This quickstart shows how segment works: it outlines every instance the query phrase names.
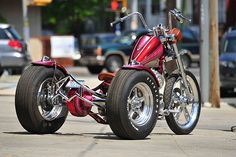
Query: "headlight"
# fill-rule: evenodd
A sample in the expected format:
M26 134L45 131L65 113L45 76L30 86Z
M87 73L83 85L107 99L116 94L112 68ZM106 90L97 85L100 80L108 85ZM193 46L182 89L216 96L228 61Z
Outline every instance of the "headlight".
M227 67L227 62L225 61L220 61L220 66Z
M81 57L81 55L79 51L76 51L73 55L73 59L75 60L79 60Z

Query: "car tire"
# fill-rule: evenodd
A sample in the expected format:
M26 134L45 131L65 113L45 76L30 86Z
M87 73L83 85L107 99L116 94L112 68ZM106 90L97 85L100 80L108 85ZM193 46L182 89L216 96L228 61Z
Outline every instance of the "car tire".
M4 71L4 69L2 67L0 63L0 77L1 77Z
M118 71L120 67L121 68L123 64L123 61L121 57L116 55L111 55L113 56L110 56L106 59L105 66L108 72L113 72L111 73Z
M0 69L0 77L1 77L4 71L3 69Z
M103 68L102 66L89 66L87 67L89 72L92 74L98 74L102 72Z

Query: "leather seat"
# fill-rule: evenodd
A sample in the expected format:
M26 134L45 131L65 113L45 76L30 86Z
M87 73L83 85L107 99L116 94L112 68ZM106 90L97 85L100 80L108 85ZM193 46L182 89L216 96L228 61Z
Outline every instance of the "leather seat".
M115 73L103 72L104 73L100 73L98 76L98 78L100 81L104 81L108 83L111 83L112 80L115 75Z

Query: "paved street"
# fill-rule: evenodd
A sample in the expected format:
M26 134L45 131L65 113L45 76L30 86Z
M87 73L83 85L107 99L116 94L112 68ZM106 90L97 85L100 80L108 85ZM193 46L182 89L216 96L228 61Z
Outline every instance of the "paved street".
M18 121L16 116L14 104L14 94L0 94L0 157L78 157L109 157L121 157L119 156L128 157L158 156L162 157L169 156L183 157L187 156L202 157L210 156L219 157L231 157L236 155L236 132L231 132L231 127L236 125L236 109L224 102L230 101L233 105L235 99L233 98L222 99L221 109L215 109L207 107L203 107L200 119L196 129L189 135L175 135L168 127L165 120L158 121L157 124L152 133L147 139L134 141L128 140L121 140L114 135L108 125L97 124L91 117L79 118L73 117L69 115L65 123L62 127L56 134L44 135L35 135L27 133L21 126ZM0 91L5 91L5 93L14 91L16 81L20 77L16 76L11 77L3 76L0 80ZM86 81L91 86L97 83L96 75L92 76L87 73L86 69L82 68L79 73L82 79L86 79ZM70 69L72 72L77 69ZM193 70L197 73L196 69Z

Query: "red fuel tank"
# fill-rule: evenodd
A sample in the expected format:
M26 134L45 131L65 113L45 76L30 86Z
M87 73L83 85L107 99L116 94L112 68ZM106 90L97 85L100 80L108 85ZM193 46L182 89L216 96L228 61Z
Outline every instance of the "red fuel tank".
M159 58L163 55L164 51L163 53L164 49L163 46L161 42L157 37L148 35L143 35L138 41L135 46L130 59L142 64L142 65L149 66L153 66L154 63L155 65L156 60L158 63Z

